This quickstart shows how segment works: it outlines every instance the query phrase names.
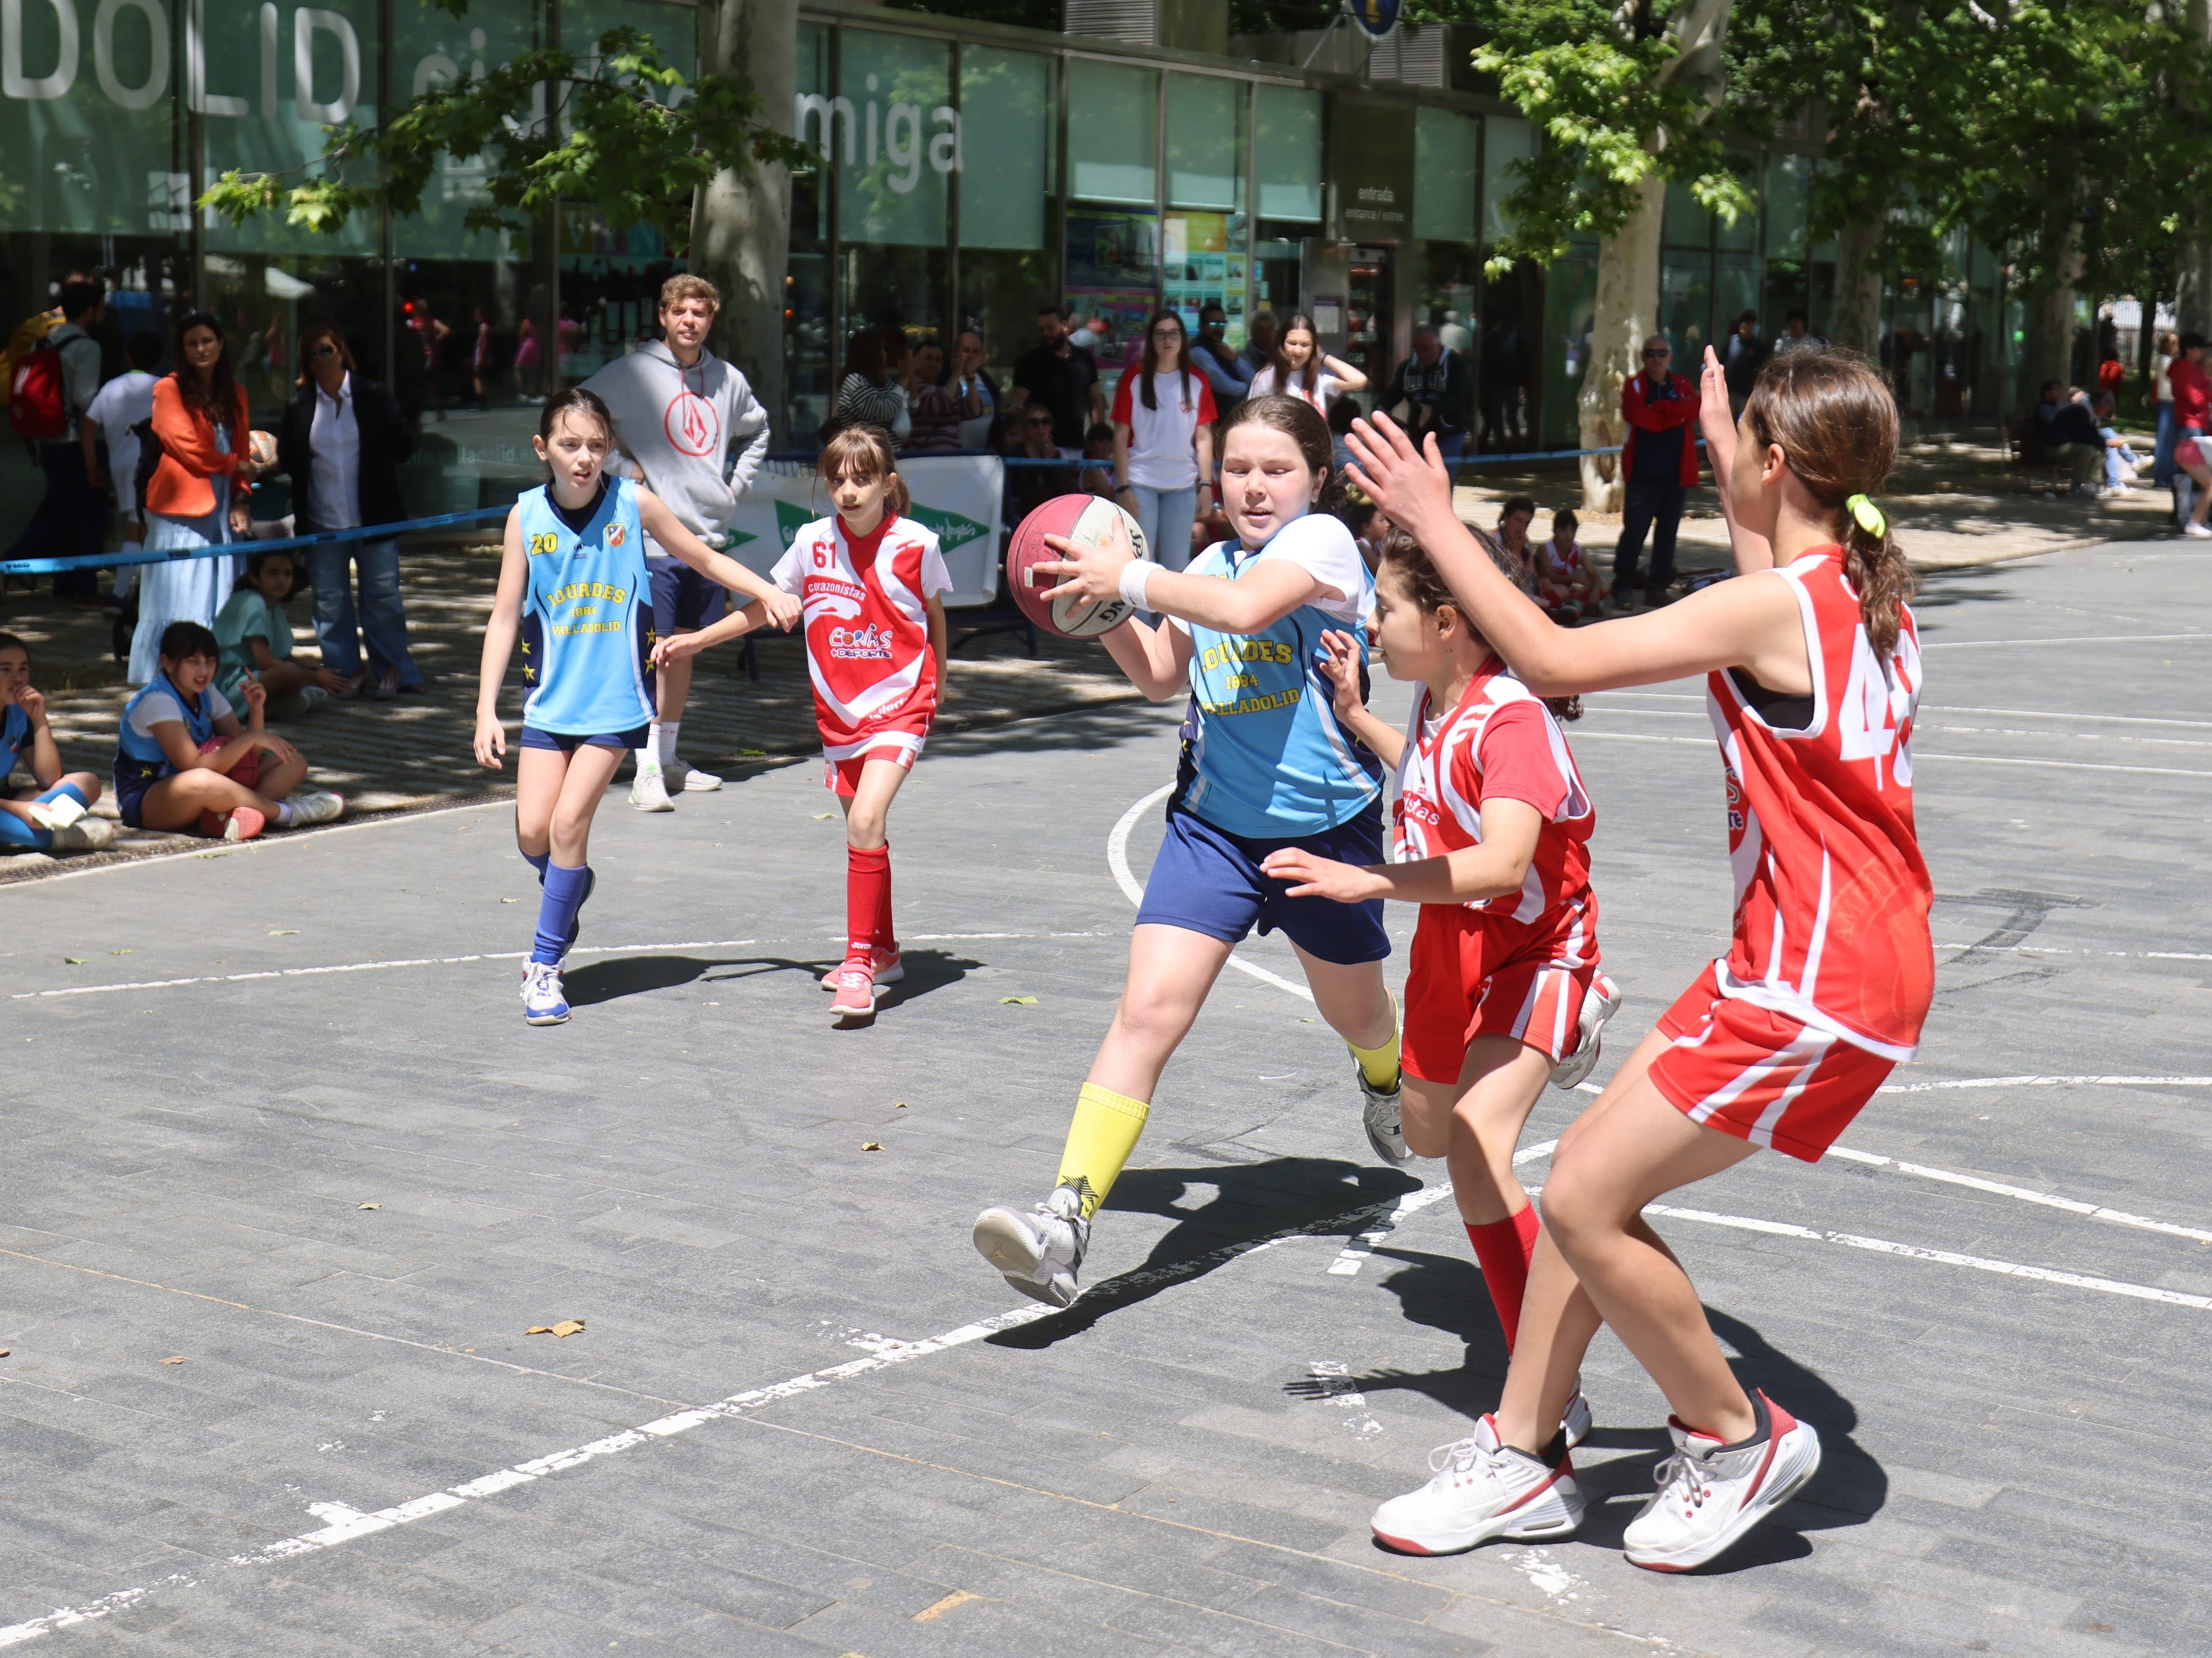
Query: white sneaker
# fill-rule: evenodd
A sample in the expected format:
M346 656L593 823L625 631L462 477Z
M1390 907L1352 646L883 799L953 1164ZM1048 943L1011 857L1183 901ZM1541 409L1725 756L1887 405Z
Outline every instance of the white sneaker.
M1547 1540L1568 1536L1579 1527L1586 1505L1573 1477L1571 1459L1564 1453L1556 1467L1499 1442L1493 1416L1485 1415L1473 1436L1431 1451L1428 1462L1434 1476L1422 1487L1382 1503L1373 1515L1370 1527L1379 1541L1404 1552L1431 1555L1460 1552L1498 1536L1517 1540Z
M664 766L664 774L670 786L678 787L684 792L714 792L723 787L723 777L692 768L678 757Z
M301 688L299 692L301 712L304 714L312 711L322 704L333 700L331 693L323 686L310 684Z
M521 988L526 1021L532 1025L548 1025L568 1022L570 1013L558 964L532 962L526 965Z
M1755 1392L1753 1402L1766 1430L1765 1435L1731 1447L1668 1418L1675 1451L1656 1471L1657 1491L1626 1531L1625 1555L1632 1564L1651 1570L1674 1572L1691 1570L1721 1554L1802 1488L1820 1467L1818 1432Z
M293 794L289 802L294 809L289 827L295 828L332 821L343 814L344 803L341 796L327 791L312 790Z
M52 837L51 850L57 853L102 850L112 842L117 825L106 819L87 816L51 831Z
M1592 986L1583 999L1578 1018L1578 1040L1576 1047L1553 1068L1551 1084L1564 1090L1573 1090L1587 1078L1601 1055L1602 1028L1618 1009L1622 999L1616 983L1601 972L1594 975Z
M629 793L629 803L637 811L651 812L673 811L675 806L667 792L664 772L657 767L638 769Z
M1592 1411L1578 1383L1562 1412L1560 1425L1570 1450L1581 1445L1588 1437L1593 1428Z
M1002 1272L1010 1285L1036 1300L1060 1309L1071 1305L1080 1293L1076 1278L1087 1246L1091 1224L1081 1217L1081 1195L1073 1186L1061 1186L1028 1215L1003 1206L987 1209L976 1218L972 1235L976 1248L989 1263Z
M1354 1055L1355 1074L1363 1098L1363 1126L1370 1145L1378 1159L1389 1166L1400 1167L1413 1157L1404 1140L1401 1112L1401 1083L1384 1092L1370 1084Z

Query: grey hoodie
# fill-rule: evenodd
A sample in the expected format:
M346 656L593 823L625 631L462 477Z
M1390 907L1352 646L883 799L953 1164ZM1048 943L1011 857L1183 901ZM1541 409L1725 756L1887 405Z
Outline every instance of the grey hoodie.
M636 465L648 487L688 529L718 545L741 497L750 487L769 445L769 417L740 371L706 351L696 366L684 367L665 343L655 341L607 364L584 384L611 408L618 446ZM661 551L648 540L648 552Z

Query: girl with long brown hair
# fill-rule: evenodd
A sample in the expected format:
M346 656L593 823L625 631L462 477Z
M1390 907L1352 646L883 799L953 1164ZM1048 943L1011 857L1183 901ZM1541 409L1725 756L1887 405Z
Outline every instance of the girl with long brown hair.
M1117 388L1112 411L1115 500L1136 519L1144 533L1148 556L1170 570L1182 570L1190 561L1193 525L1202 504L1210 506L1213 496L1212 427L1218 416L1208 382L1191 367L1184 325L1177 312L1162 308L1147 323L1141 367L1136 374L1124 374Z
M1426 550L1477 627L1533 694L1547 697L1707 675L1708 701L1723 758L1729 855L1738 893L1729 950L1700 973L1560 1140L1542 1196L1543 1226L1521 1311L1520 1336L1498 1410L1442 1455L1437 1479L1378 1509L1373 1528L1386 1543L1425 1553L1466 1548L1491 1537L1552 1538L1576 1530L1584 1508L1558 1421L1599 1324L1609 1326L1668 1399L1674 1451L1624 1542L1632 1564L1684 1571L1717 1557L1805 1485L1820 1465L1818 1431L1758 1391L1747 1395L1713 1335L1695 1286L1642 1212L1667 1192L1719 1173L1764 1148L1816 1162L1917 1043L1933 992L1929 878L1914 833L1910 740L1923 679L1906 562L1875 500L1896 458L1899 419L1887 386L1860 358L1816 347L1771 360L1731 427L1721 364L1707 350L1703 422L1740 573L1665 610L1571 630L1553 625L1498 570L1452 513L1449 475L1432 440L1422 452L1386 418L1354 428L1355 481Z
M1313 319L1304 313L1293 315L1283 327L1268 362L1253 379L1250 396L1291 395L1310 404L1326 417L1338 395L1362 391L1369 382L1364 372L1339 358L1321 351Z

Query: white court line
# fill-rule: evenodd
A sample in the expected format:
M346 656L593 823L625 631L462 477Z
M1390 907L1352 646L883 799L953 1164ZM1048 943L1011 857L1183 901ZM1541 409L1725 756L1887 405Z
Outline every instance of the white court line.
M1942 710L1922 707L1915 724L1915 741L1933 732L1955 735L1994 735L2033 738L2129 744L2150 746L2212 747L2212 740L2154 736L2017 730L1950 724L1928 718L1937 714L1975 713L2021 717L2067 718L2062 715L2018 715L2015 710ZM1604 710L1618 717L1644 718L1693 721L1710 726L1706 714L1698 710L1613 708ZM2181 721L2155 721L2152 723L2212 730L2212 722Z
M1407 1194L1385 1221L1350 1240L1327 1269L1329 1275L1356 1276L1377 1246L1407 1218L1452 1194L1454 1187L1449 1180ZM1556 1148L1556 1139L1516 1151L1512 1160L1515 1166L1547 1156Z
M1127 841L1137 821L1147 810L1172 793L1175 785L1170 782L1133 803L1109 832L1107 846L1108 866L1132 905L1142 906L1143 887L1135 878L1127 859ZM1244 959L1232 951L1227 963L1255 978L1312 1003L1314 999L1310 990Z
M2212 641L2212 633L2188 633L2163 635L2079 636L1998 640L1922 641L1922 651L1947 648L2016 647L2033 646L2118 643L2124 644Z
M1833 1145L1828 1154L1869 1166L1892 1169L1905 1174L1975 1189L2125 1226L2168 1234L2212 1244L2212 1231L2163 1222L2051 1193L2006 1184L1931 1166L1923 1165Z
M1954 1079L1918 1083L1884 1084L1877 1090L1880 1094L1911 1093L2005 1087L2125 1086L2212 1087L2212 1076L2159 1075L2019 1075L2004 1077Z
M7 999L29 999L305 976L315 976L385 969L525 959L529 950L478 953L438 958L398 958L353 963L253 971L228 975L203 975L162 980L66 987L11 993ZM844 933L818 935L817 938L750 938L575 947L570 954L642 955L693 949L723 949L843 940ZM908 943L1082 938L1105 936L1094 932L910 933L904 940Z

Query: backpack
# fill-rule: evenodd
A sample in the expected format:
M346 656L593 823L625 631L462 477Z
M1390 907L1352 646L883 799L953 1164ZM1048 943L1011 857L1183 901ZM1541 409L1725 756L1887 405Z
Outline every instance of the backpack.
M10 380L9 421L13 434L27 440L43 442L60 441L68 435L68 417L65 404L62 356L59 349L44 339L15 362Z
M15 364L36 348L49 332L61 325L62 319L58 307L33 314L15 329L9 337L4 351L0 351L0 407L10 403Z

